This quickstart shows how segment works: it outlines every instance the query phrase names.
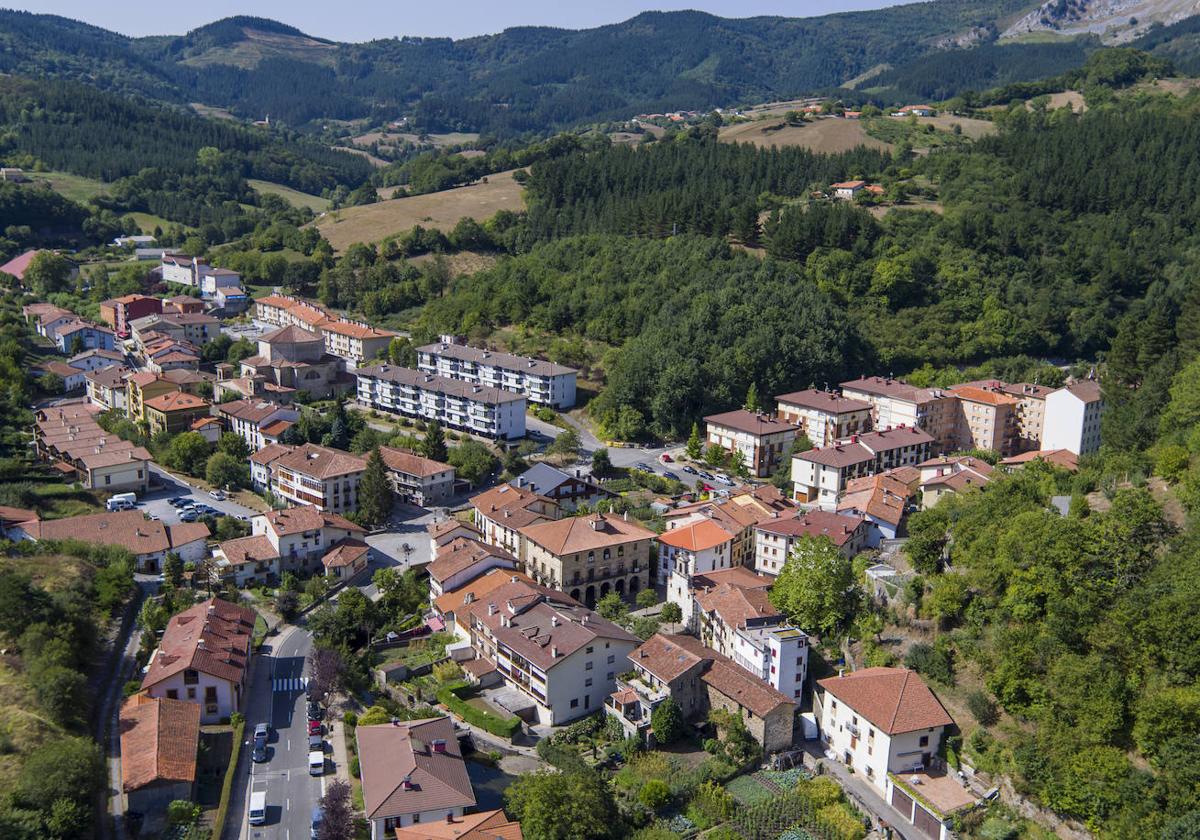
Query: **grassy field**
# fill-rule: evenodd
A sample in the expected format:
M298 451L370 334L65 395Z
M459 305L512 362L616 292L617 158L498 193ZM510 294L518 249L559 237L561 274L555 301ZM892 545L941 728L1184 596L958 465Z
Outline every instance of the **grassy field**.
M462 218L467 217L482 221L502 210L520 211L523 207L522 188L513 180L511 171L492 174L486 181L440 192L383 201L375 204L348 208L330 213L314 223L338 252L357 242L372 243L408 230L417 225L448 231Z
M125 215L131 216L138 225L144 234L152 235L156 227L160 227L165 231L172 223L160 217L148 213L140 212L132 212Z
M101 181L63 172L37 172L27 174L31 181L47 181L51 188L68 199L82 203L103 192L107 189L107 185Z
M329 206L329 200L293 189L280 184L254 179L248 179L248 183L256 192L266 194L274 194L283 198L295 207L308 208L317 213L327 210Z
M861 121L835 118L821 119L795 126L786 125L782 118L751 121L721 128L719 138L725 142L749 143L761 148L797 146L804 147L816 152L833 153L847 151L861 145L883 149L891 149L890 145L867 135Z

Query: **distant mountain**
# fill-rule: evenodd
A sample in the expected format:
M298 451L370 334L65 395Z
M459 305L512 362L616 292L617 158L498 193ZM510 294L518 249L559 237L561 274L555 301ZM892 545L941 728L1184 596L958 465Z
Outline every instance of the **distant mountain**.
M406 115L415 127L428 131L479 131L505 135L546 132L583 123L625 118L637 112L709 108L834 90L874 68L891 68L858 86L885 102L912 95L930 99L1056 73L1081 63L1088 44L1002 47L994 45L1003 25L1031 9L1030 0L933 0L878 10L804 18L765 17L730 20L698 12L644 13L625 22L588 30L524 27L470 39L392 38L357 44L330 42L273 20L243 16L220 20L179 37L161 36L134 39L59 17L0 10L0 72L36 77L66 78L113 91L181 104L198 103L227 109L238 116L302 126L332 119L392 120Z
M1031 33L1047 32L1071 36L1078 35L1101 35L1105 42L1110 44L1125 43L1145 34L1152 26L1173 24L1200 13L1200 3L1195 0L1046 0L1020 17L1007 27L1002 37L1013 37Z

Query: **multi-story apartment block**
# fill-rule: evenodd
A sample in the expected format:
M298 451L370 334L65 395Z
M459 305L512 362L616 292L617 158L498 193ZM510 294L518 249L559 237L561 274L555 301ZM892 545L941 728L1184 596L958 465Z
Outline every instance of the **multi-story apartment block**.
M794 498L804 502L815 502L824 509L833 510L850 480L905 466L914 466L927 458L934 443L933 435L915 427L901 427L858 435L829 447L815 449L795 455L792 460L792 474Z
M780 517L791 515L798 507L772 485L766 485L737 492L722 501L710 499L670 509L663 514L667 531L707 519L712 520L734 536L731 551L731 567L753 566L755 549L755 525ZM664 552L660 552L659 585L665 585L670 575L671 565Z
M446 503L453 496L455 483L455 468L451 465L420 456L408 450L380 446L380 452L388 471L389 479L396 494L403 502L419 506L428 506Z
M511 391L485 385L475 384L406 368L385 364L361 368L356 371L359 403L376 409L436 421L451 428L493 438L511 440L525 437L526 397Z
M1018 413L1021 400L1000 390L998 384L992 387L984 387L969 384L954 387L950 392L958 399L957 450L974 449L992 450L1003 456L1014 454L1019 448Z
M163 431L174 434L189 430L194 421L210 415L211 405L207 400L181 390L176 390L171 392L146 399L143 404L143 414L152 435Z
M575 404L577 370L544 360L466 346L444 337L443 342L417 347L418 369L444 377L523 394L530 402L560 409L570 408Z
M866 521L862 518L815 509L798 513L794 516L774 519L758 524L755 529L755 546L754 567L759 573L778 576L797 541L806 536L827 538L847 557L853 557L865 548L868 539Z
M111 329L81 320L76 320L57 327L50 336L59 352L72 355L76 352L93 349L114 350L114 334Z
M1043 434L1045 417L1046 399L1055 389L1043 385L1027 383L1000 384L1001 391L1020 400L1016 408L1017 422L1017 449L1021 452L1040 450Z
M809 648L807 634L789 624L770 602L767 588L745 587L730 583L723 583L714 587L696 591L692 628L706 645L734 662L784 695L800 703L807 674Z
M366 460L341 450L306 443L275 459L270 465L272 494L293 504L314 506L320 510L336 513L351 511L356 508L358 483L366 467Z
M640 639L563 595L536 584L532 586L518 579L500 586L456 612L456 624L467 628L471 643L480 658L491 664L510 688L514 688L532 700L541 725L559 725L600 710L615 687L617 675L630 669L630 653L640 644Z
M703 519L693 523L670 529L659 536L659 552L660 560L664 559L668 571L666 579L667 599L679 605L685 622L689 622L693 604L692 594L695 576L734 567L732 552L735 534L713 520Z
M924 510L936 504L943 496L963 492L968 489L981 486L989 482L994 468L986 462L972 456L947 456L943 455L918 464L920 475L921 505Z
M751 474L761 477L769 475L787 454L797 434L797 428L792 423L774 419L762 413L742 409L705 417L707 445L717 445L731 453L740 452Z
M320 558L334 546L348 539L360 538L366 534L365 529L337 514L321 510L313 505L301 505L296 507L271 511L252 519L252 536L263 537L280 561L280 572L308 573L321 570Z
M160 336L165 336L176 340L189 342L199 347L216 338L220 331L220 320L214 316L202 313L179 313L165 312L161 314L152 314L129 321L131 334L140 349L144 349L149 342Z
M216 406L216 415L232 433L236 434L244 440L252 453L261 450L266 444L262 429L278 421L293 423L299 420L300 414L296 409L266 400L256 399L244 399L221 403Z
M194 258L188 255L182 254L164 253L161 259L161 275L164 282L191 287L195 286Z
M255 320L264 325L277 327L296 326L318 333L324 340L326 353L345 359L348 369L352 370L374 359L387 350L396 333L375 328L365 323L340 317L318 304L288 295L273 294L255 301Z
M784 394L776 397L778 419L794 425L816 446L827 446L836 441L871 429L873 407L871 403L842 396L833 392L814 389Z
M957 444L957 402L953 394L941 389L917 388L899 380L875 376L847 382L841 384L843 396L872 404L872 428L879 429L917 426L933 437L933 449L937 452L953 451Z
M100 318L114 329L118 337L125 338L130 335L130 322L141 317L162 312L162 302L159 298L138 294L131 294L102 302L99 306Z
M114 365L90 372L85 375L85 387L89 403L105 410L127 412L128 400L126 377L132 374L132 370L124 365Z
M130 419L136 422L146 419L144 405L146 401L155 397L181 390L178 386L152 372L143 371L126 376L127 397L126 401L127 409Z
M520 557L522 552L522 536L519 529L532 525L557 519L559 514L559 507L553 500L539 495L528 489L505 484L492 488L471 498L475 526L486 543L503 548L515 556Z
M569 593L573 600L580 601L590 608L611 592L630 599L650 584L650 560L655 534L622 516L597 513L588 515L532 524L518 529L522 539L520 558L526 572L537 582L550 588Z
M1045 422L1041 450L1067 450L1078 456L1098 451L1101 444L1101 418L1104 408L1103 397L1099 383L1093 380L1083 380L1066 386L1046 396Z

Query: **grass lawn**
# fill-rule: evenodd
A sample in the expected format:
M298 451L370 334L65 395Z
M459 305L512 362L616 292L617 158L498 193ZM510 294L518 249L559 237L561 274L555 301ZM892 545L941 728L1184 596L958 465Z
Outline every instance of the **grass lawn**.
M38 507L44 519L61 519L103 511L103 506L92 492L85 490L77 490L66 484L44 484L35 487L34 491L39 497Z
M31 181L43 181L48 182L52 189L70 200L82 203L107 190L107 184L98 180L58 171L26 173Z
M253 644L256 649L262 644L269 630L269 628L265 620L261 615L256 615Z
M296 190L289 187L271 182L254 179L248 179L248 183L256 192L277 195L283 198L294 206L302 208L308 208L317 213L327 210L330 202L326 199Z
M415 640L407 646L387 649L382 652L383 663L387 664L396 663L401 663L411 668L433 663L445 656L445 645L453 641L451 634L441 633L435 633L428 637Z

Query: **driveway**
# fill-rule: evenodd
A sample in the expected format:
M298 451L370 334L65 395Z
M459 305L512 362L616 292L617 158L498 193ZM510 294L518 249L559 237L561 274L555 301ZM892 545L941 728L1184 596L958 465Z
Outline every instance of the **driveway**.
M155 516L166 524L176 524L180 522L178 510L169 504L166 500L176 497L186 497L198 504L206 504L225 514L243 518L247 520L259 513L231 499L219 501L210 497L207 492L188 485L155 465L151 465L151 471L159 483L154 489L138 498L138 508L148 514Z

